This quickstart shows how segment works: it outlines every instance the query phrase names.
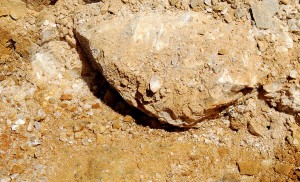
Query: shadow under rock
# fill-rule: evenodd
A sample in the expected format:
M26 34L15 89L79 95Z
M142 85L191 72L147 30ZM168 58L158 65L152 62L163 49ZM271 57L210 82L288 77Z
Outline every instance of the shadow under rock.
M137 124L145 127L147 126L153 129L162 129L169 132L182 132L188 130L187 128L181 128L167 124L163 124L158 121L157 118L151 117L147 115L138 109L128 104L124 100L116 90L108 83L104 77L100 72L93 68L92 64L89 60L84 50L78 45L76 49L82 62L82 68L81 75L82 79L86 82L89 88L94 95L116 112L124 116L128 115L132 116Z

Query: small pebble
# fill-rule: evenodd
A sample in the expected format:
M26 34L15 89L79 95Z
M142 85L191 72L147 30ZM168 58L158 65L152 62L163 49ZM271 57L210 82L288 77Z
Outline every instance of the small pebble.
M277 173L285 175L288 175L293 168L294 167L290 164L279 163L275 165L274 169Z
M218 52L219 55L224 55L228 54L228 53L227 49L220 49Z
M133 120L133 119L130 115L126 115L123 119L124 122L132 122Z
M212 6L212 0L204 0L204 4L208 6Z
M260 165L259 162L255 161L257 162L251 161L241 161L243 162L238 162L238 166L239 168L240 174L245 175L254 175L258 174L260 169Z
M259 120L253 119L251 120L250 120L248 124L248 128L250 133L256 136L263 136L266 130L266 128L261 124Z
M201 1L202 0L191 0L190 3L192 9L195 9L200 5Z
M289 4L289 0L280 0L280 4L281 3L284 5L288 5Z
M291 70L289 76L291 78L296 79L298 75L297 71L295 70Z
M120 129L121 127L121 123L119 121L115 121L115 123L114 121L112 125L113 129Z
M262 41L258 41L257 43L258 49L262 52L266 51L268 48L268 44L266 42Z
M101 7L100 11L102 15L108 12L108 10L110 6L108 3L106 3Z
M154 93L156 93L161 87L161 85L160 80L158 76L152 76L150 80L149 86L150 84L150 90Z
M231 23L233 20L233 16L229 13L228 13L224 15L224 19L226 23Z
M99 103L96 103L92 105L92 108L95 109L99 109L101 107Z
M169 0L169 4L172 6L174 6L180 1L178 0Z
M72 100L73 99L73 95L72 94L68 94L65 93L61 94L60 100L64 101L65 100Z
M21 119L17 119L19 120L16 120L15 124L18 125L24 125L25 123L25 121Z

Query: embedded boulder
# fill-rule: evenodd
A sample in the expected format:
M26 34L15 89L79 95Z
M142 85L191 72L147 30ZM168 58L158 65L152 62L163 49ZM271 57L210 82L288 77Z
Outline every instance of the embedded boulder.
M188 12L143 13L139 13L105 20L98 18L89 21L79 20L76 30L76 35L81 45L89 56L95 68L102 72L107 81L119 92L126 102L150 115L156 117L161 121L177 126L184 127L192 126L205 119L217 115L222 107L230 105L245 94L245 89L256 87L263 74L261 57L257 55L257 48L256 43L249 33L250 26L242 26L238 24L227 24L200 13Z

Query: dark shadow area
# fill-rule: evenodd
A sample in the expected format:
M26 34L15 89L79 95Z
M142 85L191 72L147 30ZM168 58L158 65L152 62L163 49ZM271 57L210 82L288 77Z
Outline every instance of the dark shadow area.
M88 4L93 3L97 3L101 1L102 0L83 0L84 2Z
M50 5L55 5L58 0L50 0Z
M153 129L163 129L169 132L182 132L188 130L188 128L182 128L170 125L171 124L163 124L155 118L147 115L138 109L126 103L116 90L108 83L104 77L100 72L93 68L92 64L89 60L87 55L83 49L78 44L76 49L79 54L81 60L83 65L81 75L82 79L86 82L89 88L94 95L116 112L124 116L128 115L132 116L137 124L145 127L149 127Z

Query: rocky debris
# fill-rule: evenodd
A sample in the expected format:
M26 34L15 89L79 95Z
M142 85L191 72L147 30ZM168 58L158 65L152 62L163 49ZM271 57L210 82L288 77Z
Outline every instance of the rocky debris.
M62 100L72 100L73 96L72 94L63 93L62 95L61 93L60 100L64 101Z
M242 90L248 88L254 88L263 74L263 70L258 70L257 66L261 64L261 58L256 55L256 43L250 39L246 39L245 26L232 26L199 13L188 12L184 13L180 12L176 13L168 12L163 15L154 12L146 14L142 13L129 16L125 19L120 17L98 23L97 18L84 24L81 19L76 29L77 36L82 46L90 56L94 66L101 71L109 83L118 91L125 101L150 115L157 117L160 121L169 123L178 126L189 126L195 124L203 119L219 113L219 108L228 105L243 96ZM239 42L239 46L226 51L225 46ZM200 29L205 30L205 34L199 33Z
M291 32L298 33L300 32L300 19L296 20L298 19L292 19L288 20L288 23L289 29Z
M296 113L296 114L300 112L300 103L299 98L300 92L300 88L298 84L290 84L286 83L283 81L278 81L264 85L265 95L267 99L273 106L278 108L279 110L288 112L289 113ZM292 78L293 79L297 79L298 72L296 70L292 70L288 73L288 77Z
M256 175L258 174L260 170L260 166L259 162L255 161L242 161L237 163L240 173L240 174L245 175Z
M133 118L131 116L127 115L123 118L124 123L125 122L129 122L129 123L133 121Z
M256 1L252 3L251 8L254 20L255 20L256 25L258 28L267 29L272 27L273 25L273 16L278 12L279 8L277 0L263 0L262 2L260 1Z
M26 4L20 0L4 0L0 2L0 17L3 16L8 15L15 20L19 19L25 16L26 12Z
M277 163L274 168L274 170L278 173L285 175L290 175L288 174L292 171L293 167L292 165L285 163Z
M248 124L249 132L254 135L257 136L263 136L266 130L266 126L263 126L263 123L260 121L255 119L251 119Z
M219 0L204 0L192 10L223 21L231 20L230 26L244 26L243 39L257 40L255 44L258 48L255 53L263 58L263 64L257 68L268 70L268 75L258 89L247 89L242 92L248 94L220 112L220 117L199 123L196 128L187 130L160 124L148 117L136 115L135 110L116 98L110 108L100 100L110 103L114 98L116 92L107 91L108 87L103 78L91 68L83 53L73 37L73 24L74 8L85 8L79 11L82 15L78 22L92 21L96 15L99 22L112 20L119 16L132 21L132 12L138 15L140 10L144 14L172 12L181 14L189 12L191 8L191 0L179 0L174 7L169 6L167 0L121 0L125 3L120 9L117 4L122 1L102 0L104 1L70 0L49 1L23 0L29 8L36 3L45 9L40 13L27 9L24 17L13 19L8 11L0 11L0 95L0 161L6 165L0 166L0 181L55 181L60 178L70 181L93 181L101 178L105 181L119 180L165 181L170 179L177 181L268 181L300 181L300 150L299 113L294 110L296 97L289 90L293 85L298 86L299 78L298 50L299 34L291 29L288 21L292 19L298 21L300 9L296 1L281 0L280 9L276 15L274 29L260 30L250 24L249 1ZM204 26L195 27L199 36L215 38L220 33L219 42L213 51L217 64L227 59L242 41L234 44L226 39L227 30L222 37L223 29L214 33L210 27L210 17ZM154 73L145 79L148 94L164 94L166 83L156 66L152 69ZM253 161L260 163L259 172L252 176L240 174L235 161L249 161L249 156L254 157ZM249 134L249 124L267 129L261 138ZM194 49L207 55L211 51L205 47L207 41L210 48L216 45L206 40L199 43L203 45ZM169 60L174 67L187 57L181 56L186 54L180 54L180 59ZM109 3L109 9L102 16L100 9L104 3ZM62 93L72 94L72 100L60 100ZM123 88L133 84L125 78L120 81ZM160 82L150 82L153 76L158 76ZM282 98L287 98L288 107L283 105ZM157 92L151 91L150 85L156 86ZM226 54L220 54L222 49L227 49ZM124 117L116 112L129 114ZM37 43L40 47L35 47L31 42ZM219 46L224 39L226 45ZM174 46L181 49L187 46ZM47 31L53 28L54 32Z

